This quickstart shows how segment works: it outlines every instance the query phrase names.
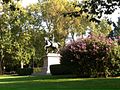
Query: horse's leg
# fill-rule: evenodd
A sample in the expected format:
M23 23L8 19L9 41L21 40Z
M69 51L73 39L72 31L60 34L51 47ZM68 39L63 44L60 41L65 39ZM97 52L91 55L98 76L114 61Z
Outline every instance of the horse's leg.
M50 47L46 46L44 48L46 52L47 54L48 52L48 48Z
M52 43L52 52L57 53L58 44L56 43Z
M56 42L56 53L59 53L59 46Z

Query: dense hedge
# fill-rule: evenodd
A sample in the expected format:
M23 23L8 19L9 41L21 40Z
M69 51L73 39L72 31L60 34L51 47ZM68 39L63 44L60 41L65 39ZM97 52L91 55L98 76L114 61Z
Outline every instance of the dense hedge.
M76 67L72 66L67 66L59 64L54 64L56 65L50 65L50 71L52 75L74 75L74 71L76 70Z
M41 68L18 68L16 71L16 73L19 75L23 75L21 76L26 75L31 75L32 73L36 73L41 72Z
M33 71L33 69L31 68L20 68L16 70L16 73L19 75L31 75Z
M60 52L61 56L61 65L70 66L76 66L78 67L76 71L75 72L78 76L83 77L100 77L115 76L120 74L120 46L119 46L114 42L112 40L105 37L101 35L99 36L92 35L91 37L84 39L82 38L72 42L64 47Z

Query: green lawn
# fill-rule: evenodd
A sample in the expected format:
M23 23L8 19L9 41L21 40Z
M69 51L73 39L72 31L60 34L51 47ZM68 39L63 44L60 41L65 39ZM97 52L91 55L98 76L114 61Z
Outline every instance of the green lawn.
M120 90L120 78L106 78L108 79L102 78L97 79L99 78L67 78L66 76L66 78L62 76L61 77L59 76L0 76L0 90Z

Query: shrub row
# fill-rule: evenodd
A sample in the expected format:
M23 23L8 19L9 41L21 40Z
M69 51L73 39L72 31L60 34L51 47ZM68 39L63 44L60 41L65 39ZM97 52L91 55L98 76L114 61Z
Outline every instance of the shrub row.
M76 67L72 66L67 66L59 64L54 64L56 65L50 65L50 71L52 75L74 75L74 71L76 70Z
M16 70L16 73L19 75L23 75L21 76L26 75L31 75L33 73L41 72L41 68L22 68L24 69L20 68Z

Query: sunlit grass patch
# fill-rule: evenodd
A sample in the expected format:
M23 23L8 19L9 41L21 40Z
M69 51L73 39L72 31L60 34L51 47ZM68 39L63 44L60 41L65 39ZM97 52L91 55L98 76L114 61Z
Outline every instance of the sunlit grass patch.
M120 90L120 78L71 78L70 76L70 78L62 76L63 77L59 76L0 76L0 86L1 90L12 90L10 89L15 90L52 90L50 89L55 90L80 90L78 89L83 90ZM9 85L9 89L8 87Z

